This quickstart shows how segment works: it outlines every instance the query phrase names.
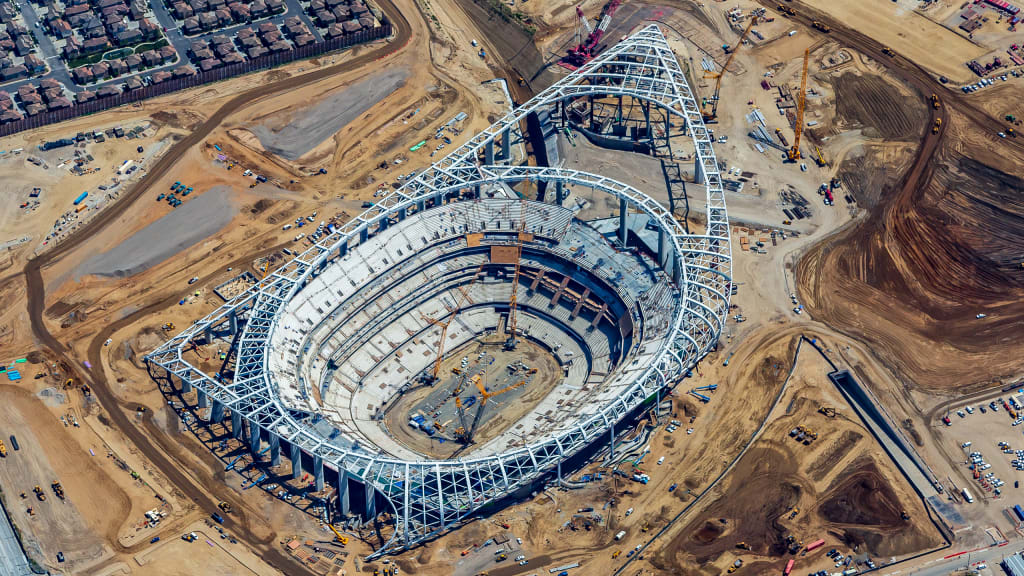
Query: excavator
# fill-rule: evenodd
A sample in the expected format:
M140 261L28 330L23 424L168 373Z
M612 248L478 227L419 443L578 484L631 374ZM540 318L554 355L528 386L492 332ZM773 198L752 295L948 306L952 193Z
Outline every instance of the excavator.
M712 98L704 102L703 118L705 123L712 123L716 121L717 117L717 106L719 97L722 78L741 47L745 39L756 22L757 18L752 16L747 26L741 35L737 44L731 51L728 58L722 68L721 72L705 72L705 78L716 78L715 87Z
M332 524L328 523L327 525L335 535L335 540L339 543L344 546L348 544L348 537L344 535L335 528Z
M467 299L469 291L478 278L485 263L481 263L475 272L468 286L460 289L462 295L446 321L437 320L422 314L422 318L430 324L441 326L441 334L438 342L436 359L430 375L425 377L430 385L437 382L445 347L447 330L450 325Z
M822 406L818 408L818 412L830 418L834 418L836 415L836 410L834 407L826 406Z
M799 146L802 134L804 112L806 100L806 94L807 76L809 57L809 47L805 52L802 71L800 92L798 96L797 111L794 142L792 147L787 153L787 160L791 162L796 162L802 158Z

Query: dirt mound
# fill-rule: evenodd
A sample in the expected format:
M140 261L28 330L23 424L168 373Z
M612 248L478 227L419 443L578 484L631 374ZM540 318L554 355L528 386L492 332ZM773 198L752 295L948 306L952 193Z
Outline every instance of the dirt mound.
M779 521L798 501L805 489L803 480L793 472L798 467L791 454L783 447L762 446L753 448L745 455L731 475L734 479L721 497L710 504L704 514L692 521L660 554L665 555L680 552L693 554L699 563L711 562L726 550L734 550L738 542L746 542L755 552L781 556L785 550L784 539L788 531ZM673 558L660 558L664 565L676 565Z
M826 494L818 509L823 518L830 522L840 524L854 524L864 526L895 527L905 524L901 517L901 511L898 499L890 486L880 474L874 463L869 461L855 464L859 469L850 474L843 476L836 486Z
M927 109L924 101L906 97L894 86L878 76L866 76L853 73L846 73L834 78L833 83L837 97L837 111L840 122L854 127L858 125L864 127L864 134L869 137L889 139L905 139L918 137L927 123Z

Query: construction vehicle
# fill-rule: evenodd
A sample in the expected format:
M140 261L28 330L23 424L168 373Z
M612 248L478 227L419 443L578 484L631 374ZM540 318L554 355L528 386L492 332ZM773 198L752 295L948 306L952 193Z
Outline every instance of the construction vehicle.
M736 544L736 548L749 551L751 550L751 547L744 541L742 541Z
M812 21L812 26L816 29L822 32L827 33L831 33L831 28L826 24L822 22L814 20L816 21Z
M910 516L906 510L902 510L901 513L901 518L904 520L909 520L910 518Z
M932 134L938 134L942 124L942 119L940 118L936 118L933 124L932 129Z
M62 485L57 481L53 481L51 486L56 496L61 500L65 500L66 498Z
M827 164L819 147L816 144L815 148L816 154L815 159L815 163L820 167L825 167Z
M735 49L730 50L729 57L723 65L721 72L708 72L704 74L706 78L715 77L715 87L712 96L710 100L705 100L703 104L704 108L702 113L705 123L715 122L717 118L717 107L719 98L722 79L753 26L756 22L757 18L752 16L740 37Z
M798 507L794 507L790 512L789 517L789 519L794 519L799 513L799 509Z
M1017 133L1016 133L1014 128L1007 128L1005 132L1007 135L1013 138L1017 138Z
M468 298L469 291L475 282L483 268L484 263L481 263L476 270L471 280L466 288L460 288L461 294L461 299L459 300L446 321L436 320L423 315L422 318L429 323L441 326L441 333L437 347L437 354L431 374L427 377L429 385L437 382L441 364L443 358L446 340L446 336L448 328L455 318L462 306Z
M31 517L35 516L36 514L33 507L28 507L26 510L27 514Z
M891 49L887 47L883 47L882 49L882 53L888 55L886 56L894 57L896 56L895 52Z
M930 101L933 108L934 109L939 109L941 106L940 100L936 94L932 93L930 97Z
M185 541L188 542L193 542L197 540L197 536L194 531L189 533L183 534L181 538Z
M219 509L226 513L232 513L232 506L229 502L221 501L217 503Z
M780 128L776 128L775 131L776 134L783 146L787 146L790 144L789 143L785 136Z
M743 565L743 561L741 559L737 559L728 569L727 572L729 573L733 573L737 571Z
M37 486L34 486L33 491L36 495L38 500L40 501L44 501L46 500L46 496L44 492L42 490L39 485L35 485Z
M348 537L339 532L332 524L328 523L327 525L335 535L335 541L339 543L344 546L348 544Z
M802 71L800 92L798 96L797 111L794 142L792 147L787 153L787 159L791 162L795 162L802 158L799 147L802 134L804 112L806 101L806 92L807 76L809 57L809 48L805 50Z
M828 417L833 418L836 416L836 408L827 406L823 406L818 408L818 412Z
M786 6L782 4L777 5L777 10L784 15L789 16L795 16L796 12L793 8Z
M0 440L0 457L2 457L6 458L7 456L7 450L6 445L2 442L4 441Z
M621 555L621 550L616 550L612 555L613 560Z
M168 322L163 324L162 329L165 331L172 331L176 328L175 327L174 323L170 322Z
M481 395L479 406L469 429L462 434L457 435L457 439L465 444L470 444L486 406L488 399L501 395L526 384L526 380L521 380L502 389L492 393L486 389L481 380L475 379L474 381ZM463 424L462 429L466 428Z
M599 48L599 44L622 0L610 0L603 9L597 28L592 28L581 9L577 6L577 37L580 39L575 47L569 49L568 53L559 63L566 67L573 70L586 64L596 53ZM586 39L582 38L582 32L585 28L587 33Z

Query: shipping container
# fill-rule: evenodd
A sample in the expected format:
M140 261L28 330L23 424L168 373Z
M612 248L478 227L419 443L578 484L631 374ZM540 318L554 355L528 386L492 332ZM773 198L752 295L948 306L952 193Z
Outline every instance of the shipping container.
M73 201L73 205L77 206L88 196L88 192L87 191L82 193Z
M784 576L789 576L795 563L794 559L790 559L787 563L784 572Z
M814 550L824 545L825 541L824 539L820 539L813 542L807 546L806 551L809 552Z
M1024 509L1022 509L1020 505L1015 505L1013 509L1016 515L1019 519L1020 521L1024 521Z

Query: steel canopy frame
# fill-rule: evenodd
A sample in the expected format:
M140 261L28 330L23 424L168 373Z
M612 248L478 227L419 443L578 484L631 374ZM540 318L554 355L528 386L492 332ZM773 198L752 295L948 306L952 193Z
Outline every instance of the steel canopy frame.
M728 220L717 160L699 108L675 57L657 26L648 26L508 114L370 208L318 242L248 290L200 320L145 357L147 362L191 387L265 431L314 457L343 477L361 479L371 489L384 496L395 516L395 534L374 556L410 548L458 524L478 509L532 484L563 461L613 431L616 423L661 389L677 381L715 346L728 313L732 264ZM411 211L423 211L430 200L438 207L450 193L501 183L511 184L525 180L583 186L613 195L647 214L665 240L682 298L671 314L671 327L646 369L614 400L554 436L493 456L455 460L400 460L341 435L324 436L307 423L308 412L284 404L278 395L279 383L269 374L267 350L281 312L302 287L353 244L402 219ZM688 235L664 206L635 188L602 176L576 170L524 166L482 165L478 160L481 151L513 132L528 114L561 101L585 96L624 95L653 103L682 119L695 147L695 170L706 184L707 227L704 235ZM229 382L206 374L182 358L188 342L228 325L234 333L245 319L235 346L235 374Z

